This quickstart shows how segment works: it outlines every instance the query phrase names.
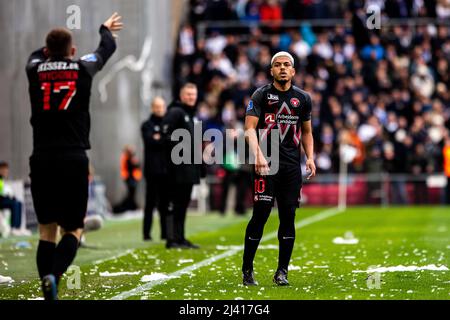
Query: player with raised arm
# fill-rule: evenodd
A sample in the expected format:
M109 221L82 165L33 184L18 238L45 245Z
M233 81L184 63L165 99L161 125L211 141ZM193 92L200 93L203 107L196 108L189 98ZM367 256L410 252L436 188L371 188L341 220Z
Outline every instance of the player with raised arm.
M271 59L271 73L274 82L257 89L252 96L247 108L245 122L246 139L255 158L254 183L254 205L252 217L246 229L242 269L244 285L257 285L253 270L253 261L260 241L263 234L264 226L271 212L275 199L277 200L280 222L278 231L279 249L278 266L273 279L277 285L288 285L288 267L293 249L295 238L295 212L300 203L300 192L302 184L302 176L300 164L302 143L307 158L306 167L310 174L307 179L315 176L316 169L313 158L313 141L311 121L311 99L309 94L292 84L292 79L295 75L294 60L288 52L279 52ZM260 146L261 140L271 141L271 134L277 129L281 140L277 146L270 146L279 148L279 159L274 159L279 163L278 172L271 174L269 164Z
M59 280L75 258L84 226L84 218L87 210L89 161L85 151L90 148L89 138L90 126L89 105L92 81L95 74L100 71L116 49L115 32L121 30L123 26L120 15L115 13L102 24L99 31L101 40L96 51L74 60L76 48L73 44L72 34L68 29L58 28L51 30L46 37L46 46L32 53L28 60L26 68L29 84L29 93L31 105L31 123L33 131L33 152L30 158L31 191L34 205L39 224L40 239L37 250L36 261L45 300L56 300ZM57 243L58 226L63 229L61 240Z

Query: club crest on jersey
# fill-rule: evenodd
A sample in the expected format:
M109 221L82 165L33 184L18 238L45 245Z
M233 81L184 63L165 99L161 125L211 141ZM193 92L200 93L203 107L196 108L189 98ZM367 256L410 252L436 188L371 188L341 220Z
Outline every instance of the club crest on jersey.
M295 108L299 106L300 104L300 102L298 98L291 98L290 101L291 106Z
M273 100L278 101L279 99L278 95L268 93L270 94L267 95L267 99L269 100Z
M246 110L247 112L253 109L253 102L251 99L249 102Z
M271 113L267 113L266 115L265 113L265 123L267 124L271 123L275 123L275 114Z

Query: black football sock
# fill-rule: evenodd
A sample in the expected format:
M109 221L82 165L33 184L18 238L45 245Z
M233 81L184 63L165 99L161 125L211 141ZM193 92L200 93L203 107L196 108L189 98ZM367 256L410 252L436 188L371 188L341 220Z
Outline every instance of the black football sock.
M279 249L278 269L288 269L289 264L293 249L295 240L295 207L285 207L281 206L279 209L280 226L278 231Z
M288 267L292 253L294 245L295 239L295 237L284 239L279 237L279 254L278 269L288 269Z
M52 274L55 276L58 283L61 277L73 261L76 255L79 244L78 239L72 234L65 234L60 241L57 246L55 252L54 261L52 270Z
M56 245L55 243L43 240L40 240L38 246L36 256L36 260L39 276L41 279L45 276L51 274L53 264Z
M256 252L262 236L265 224L271 212L272 206L267 204L262 205L258 203L254 206L252 217L246 229L244 245L244 249L242 271L249 270L253 270L253 263Z

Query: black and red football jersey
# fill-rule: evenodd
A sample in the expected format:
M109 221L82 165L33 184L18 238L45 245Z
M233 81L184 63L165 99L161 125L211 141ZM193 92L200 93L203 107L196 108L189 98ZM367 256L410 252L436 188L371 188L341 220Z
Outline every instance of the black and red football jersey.
M273 84L268 84L257 89L252 96L247 107L246 115L259 117L257 128L258 140L267 139L270 146L270 135L272 130L278 129L280 137L279 148L280 163L299 165L300 161L301 123L302 122L311 120L311 113L312 107L310 95L306 92L295 86L286 91L280 91L275 88Z
M78 60L64 59L50 59L45 56L43 48L33 52L29 58L26 68L29 84L29 93L31 105L31 123L33 130L33 152L44 150L61 149L89 149L90 116L89 109L92 81L95 74L100 71L116 49L116 43L112 34L109 29L102 25L99 30L101 41L95 52L85 55Z

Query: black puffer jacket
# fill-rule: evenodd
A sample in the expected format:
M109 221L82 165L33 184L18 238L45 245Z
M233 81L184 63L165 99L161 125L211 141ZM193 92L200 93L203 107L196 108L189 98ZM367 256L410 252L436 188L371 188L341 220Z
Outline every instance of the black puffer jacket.
M196 121L195 114L195 108L192 108L178 101L174 101L169 106L167 112L162 121L162 128L167 152L166 153L168 166L169 179L173 182L179 184L199 184L201 175L201 167L202 153L202 147L201 138L202 132L201 123ZM186 129L190 136L190 144L184 146L182 138L178 141L171 141L172 133L177 129ZM183 158L185 163L174 163L171 151L175 148L174 154L179 157ZM197 131L201 135L196 138L201 140L194 145L194 130L195 126ZM179 150L190 150L190 156L188 160L187 154Z
M166 153L164 147L164 141L162 135L162 129L161 124L163 118L151 115L149 119L142 124L141 128L141 132L144 144L144 154L145 158L144 163L144 174L147 178L154 176L162 176L167 174L167 162ZM155 139L155 135L160 134L160 139Z

